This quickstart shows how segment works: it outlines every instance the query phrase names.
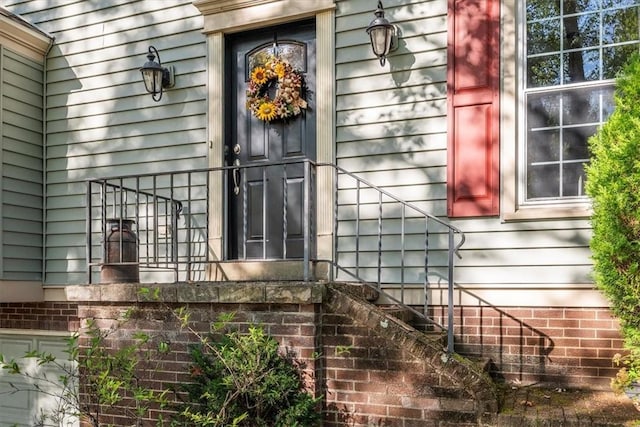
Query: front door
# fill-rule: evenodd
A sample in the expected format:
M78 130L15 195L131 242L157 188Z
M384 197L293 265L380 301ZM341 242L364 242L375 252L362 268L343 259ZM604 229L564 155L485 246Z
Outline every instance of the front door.
M298 259L303 258L305 215L309 219L307 226L312 227L311 215L304 208L305 187L303 159L315 159L315 141L316 129L314 107L315 79L315 23L306 21L298 23L235 35L229 38L227 78L231 108L227 118L226 156L228 165L241 166L228 173L228 216L227 239L230 259ZM279 118L288 114L277 110L275 119L265 120L272 111L263 111L258 115L249 108L247 92L253 71L271 57L279 58L302 76L302 87L300 95L306 103L286 102L282 108L298 107L290 117ZM279 85L273 82L262 85L258 98L274 99Z

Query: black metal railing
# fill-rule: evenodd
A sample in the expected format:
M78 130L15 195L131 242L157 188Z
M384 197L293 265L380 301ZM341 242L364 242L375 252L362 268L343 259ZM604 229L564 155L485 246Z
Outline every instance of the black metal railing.
M430 324L448 332L448 351L453 352L453 327L446 327L434 321L429 314L431 286L437 282L439 288L446 281L448 308L447 325L453 325L454 275L455 257L466 239L462 231L415 205L402 200L391 193L352 173L332 164L326 164L335 171L335 182L334 263L336 279L343 275L384 292L386 298L419 316ZM414 302L405 300L407 285L420 285L423 291L422 300L423 311L416 310Z
M168 274L173 281L206 280L209 265L226 261L297 259L304 263L304 280L312 280L310 266L315 263L327 263L332 266L330 280L362 282L384 293L389 301L404 306L435 326L449 331L449 351L453 350L453 329L433 322L428 314L432 283L446 284L448 291L448 325L453 325L454 258L464 241L464 233L447 222L334 164L299 160L115 177L89 180L87 186L87 247L88 283L94 283L106 264L106 254L109 248L107 224L109 220L131 220L135 225L138 245L137 260L119 259L120 263L136 265L150 275ZM333 197L333 255L330 260L316 257L316 215L317 175L323 172L324 191ZM211 195L213 181L223 194L216 199L228 201L223 210L226 224L222 232L223 260L215 259L209 247ZM417 288L422 290L422 311L415 309L415 301L406 301L408 290ZM278 223L275 231L266 232L266 222ZM275 183L278 194L276 198L266 190ZM163 281L155 275L150 281ZM266 250L274 245L275 251Z

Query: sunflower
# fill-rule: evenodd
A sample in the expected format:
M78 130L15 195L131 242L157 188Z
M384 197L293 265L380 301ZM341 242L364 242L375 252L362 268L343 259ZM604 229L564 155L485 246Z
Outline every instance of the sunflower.
M283 79L287 70L285 64L281 62L277 62L273 68L274 68L274 72L275 72L279 79Z
M272 102L263 102L259 107L256 113L256 115L260 120L269 121L273 120L276 116L277 112L276 107Z
M251 74L251 80L258 85L261 85L267 82L268 78L266 69L262 67L259 66L254 69Z

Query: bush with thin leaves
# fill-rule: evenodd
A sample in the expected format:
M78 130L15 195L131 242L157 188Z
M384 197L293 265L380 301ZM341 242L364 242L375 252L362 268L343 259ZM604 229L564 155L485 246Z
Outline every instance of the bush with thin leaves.
M304 390L300 368L291 357L280 353L278 342L272 337L268 336L260 326L250 325L246 334L242 334L237 331L228 331L223 334L215 333L190 348L190 354L193 361L190 372L192 383L184 385L189 398L180 406L177 425L194 426L300 427L315 426L320 421L321 413L318 409L319 400Z
M640 143L640 57L635 54L616 81L615 110L608 120L589 141L592 159L587 169L586 191L593 201L593 213L592 217L593 235L591 242L596 284L610 301L613 313L620 319L625 345L629 350L629 354L622 358L618 355L615 360L623 367L612 383L613 389L622 390L630 383L640 378Z

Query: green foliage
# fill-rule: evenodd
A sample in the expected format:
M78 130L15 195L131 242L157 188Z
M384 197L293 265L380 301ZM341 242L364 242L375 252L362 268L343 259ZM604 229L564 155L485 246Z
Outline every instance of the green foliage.
M198 344L191 347L191 382L185 385L184 392L188 399L178 407L172 426L250 427L304 427L317 425L322 417L317 408L319 401L304 390L300 366L290 357L280 354L278 342L264 333L262 327L250 326L247 334L227 330L234 313L222 314L210 327L210 333L205 336L192 328L191 311L186 307L175 308L166 306L167 310L172 313L181 328L197 339ZM45 411L33 422L35 427L62 426L71 418L80 418L83 425L99 427L102 416L108 409L116 406L132 425L140 425L148 418L151 407L162 409L169 407L168 390L155 390L148 385L165 354L171 351L170 343L143 332L136 332L126 339L120 334L112 336L135 312L131 308L111 329L103 330L93 319L87 319L82 336L74 335L67 340L66 357L62 360L46 352L30 351L23 356L37 360L36 365L54 368L61 373L57 378L48 378L45 374L24 369L23 360L8 360L0 354L0 367L9 374L22 377L26 386L15 386L9 393L28 391L46 394L55 398L58 405ZM143 288L140 295L152 301L160 301L159 288ZM159 415L156 426L166 425L163 415Z
M612 380L611 385L613 390L618 393L623 393L633 383L640 381L640 350L637 348L632 349L625 355L617 354L613 357L614 364L620 368L616 375Z
M616 109L609 119L589 141L592 157L591 163L587 168L586 190L593 200L593 213L592 217L593 235L591 242L594 264L595 282L610 301L614 314L620 319L626 346L630 351L619 376L613 382L613 387L619 389L640 376L638 369L640 363L632 361L640 355L640 101L640 57L635 55L616 81Z
M321 415L317 408L319 400L304 391L299 367L289 358L280 354L277 341L264 333L262 327L250 326L246 335L235 331L220 333L226 321L212 325L213 334L189 349L193 361L190 374L193 382L184 386L189 399L180 406L177 425L222 427L227 426L278 427L311 426L318 425Z
M100 427L100 417L104 410L115 405L121 406L124 415L138 423L146 416L151 406L166 407L168 390L157 391L147 387L144 381L156 369L152 362L159 355L169 351L168 344L161 341L157 346L153 344L149 335L139 332L134 335L132 343L111 351L107 339L117 329L101 330L94 320L88 319L85 332L87 347L80 347L79 335L75 334L67 339L65 354L69 355L63 360L48 353L37 350L27 352L23 357L27 359L35 359L38 366L44 366L61 374L57 378L51 378L42 372L32 372L24 368L19 360L7 360L0 354L0 365L7 373L27 379L25 386L12 385L12 393L23 391L30 391L51 396L55 399L56 405L41 413L33 423L37 427L66 425L67 420L78 417L90 426Z

